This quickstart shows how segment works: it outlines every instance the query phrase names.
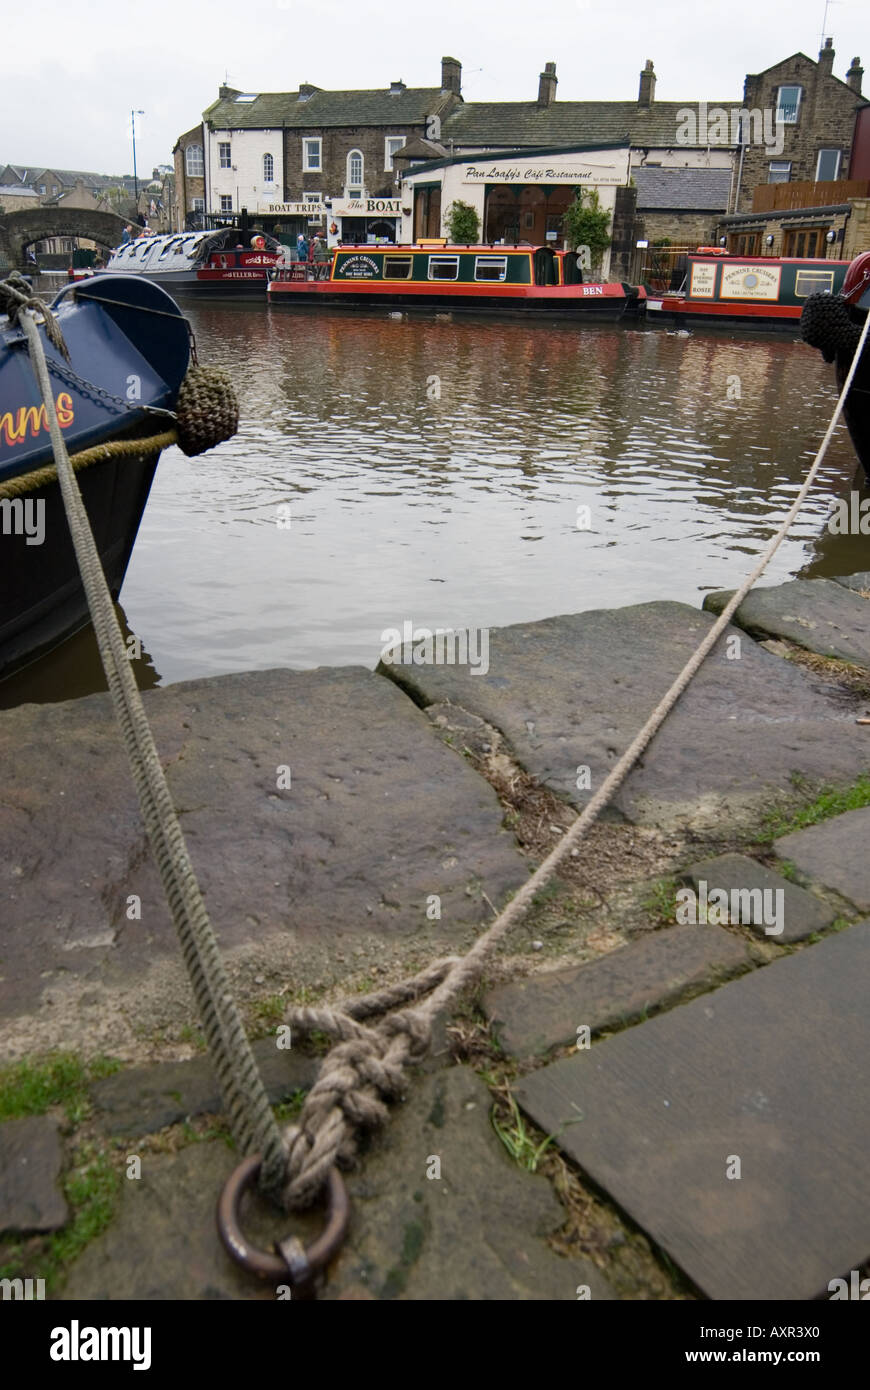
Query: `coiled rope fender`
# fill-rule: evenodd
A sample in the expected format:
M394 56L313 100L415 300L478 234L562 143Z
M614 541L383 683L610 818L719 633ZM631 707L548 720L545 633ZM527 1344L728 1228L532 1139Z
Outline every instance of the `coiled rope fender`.
M838 360L845 364L851 361L861 336L859 327L851 319L849 306L842 296L825 293L818 293L808 297L804 305L800 322L801 337L809 345L820 350L825 361L829 363Z

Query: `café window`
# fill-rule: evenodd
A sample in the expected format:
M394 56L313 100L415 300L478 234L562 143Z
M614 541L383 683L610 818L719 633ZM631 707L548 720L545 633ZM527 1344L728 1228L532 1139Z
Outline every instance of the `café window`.
M305 138L303 142L303 172L319 172L322 166L321 161L321 138Z
M841 159L841 150L828 148L818 150L815 177L815 182L834 181L839 177Z
M406 280L411 278L413 263L412 256L392 256L388 255L384 257L383 278L395 280L402 279Z
M791 166L791 161L773 161L769 163L769 169L768 182L769 184L790 182Z
M219 162L220 169L229 169L232 167L231 156L231 142L218 142Z
M776 123L795 124L798 119L802 90L801 86L780 86L778 90L776 116Z
M203 177L204 173L204 160L203 147L200 145L192 145L187 147L185 154L186 166L186 172L188 177Z
M428 280L458 280L459 256L431 256L429 260L428 275Z

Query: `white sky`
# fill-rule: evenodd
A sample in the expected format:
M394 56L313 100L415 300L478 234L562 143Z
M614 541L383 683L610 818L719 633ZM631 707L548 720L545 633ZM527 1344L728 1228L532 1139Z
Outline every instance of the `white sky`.
M118 173L132 172L130 108L145 110L137 119L137 168L148 177L154 164L169 163L175 138L196 123L228 72L231 85L246 91L295 90L300 80L338 89L386 87L395 78L411 86L439 86L442 54L461 60L465 100L534 100L544 62L556 61L559 99L634 99L644 60L653 58L660 100L741 100L745 73L760 71L798 50L816 58L825 10L824 0L599 0L486 0L410 0L163 0L95 0L71 7L68 0L32 0L3 7L4 72L0 88L0 161ZM843 78L854 53L866 60L865 94L870 95L870 14L866 0L830 1L825 32L835 40L834 75Z

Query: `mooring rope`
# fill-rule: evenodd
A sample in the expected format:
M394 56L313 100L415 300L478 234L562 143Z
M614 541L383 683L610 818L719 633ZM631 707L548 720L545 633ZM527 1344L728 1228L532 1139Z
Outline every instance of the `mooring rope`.
M81 498L55 415L45 355L32 311L20 313L46 407L59 479L110 690L128 751L148 833L177 928L232 1129L242 1151L262 1154L261 1188L288 1208L306 1206L317 1197L334 1162L350 1163L356 1153L356 1132L387 1120L386 1101L401 1095L407 1064L422 1060L430 1044L434 1019L480 976L484 963L500 941L522 919L534 899L604 809L665 720L788 533L816 477L838 421L870 329L868 315L847 377L823 440L794 503L755 568L733 596L618 762L560 841L464 957L434 963L410 979L336 1006L290 1007L284 1017L299 1030L320 1029L336 1039L304 1104L297 1124L287 1127L282 1141L232 996L214 933L198 887L130 665ZM374 1027L360 1020L380 1016Z
M146 455L159 452L178 442L177 430L170 430L160 434L143 438L109 441L68 456L74 472L78 472L95 464L115 458ZM58 475L56 465L48 465L13 478L0 485L0 499L20 496L48 486L57 480Z
M334 1162L350 1163L356 1153L355 1129L384 1122L387 1111L380 1097L388 1100L400 1092L402 1067L426 1054L435 1017L480 977L484 964L500 941L520 922L530 906L613 797L715 645L743 600L763 573L794 522L814 482L839 419L870 329L868 312L849 371L826 432L804 482L786 516L748 578L741 584L615 766L555 847L462 959L449 963L444 978L422 1004L386 1016L378 1026L366 1028L356 1021L363 1013L375 1013L382 998L385 1010L392 1007L387 992L355 1001L353 1007L291 1007L285 1014L286 1021L300 1030L321 1030L341 1040L324 1059L317 1079L303 1105L298 1122L286 1130L289 1180L285 1199L288 1206L304 1206L314 1200ZM409 990L422 981L419 975L400 986Z
M285 1175L285 1155L280 1134L233 996L215 935L195 875L134 676L82 498L58 422L45 353L33 309L18 306L18 319L23 329L45 407L59 483L104 670L132 772L145 825L178 935L234 1138L243 1153L262 1152L261 1186L265 1192L279 1194ZM50 310L39 304L39 312L51 318Z

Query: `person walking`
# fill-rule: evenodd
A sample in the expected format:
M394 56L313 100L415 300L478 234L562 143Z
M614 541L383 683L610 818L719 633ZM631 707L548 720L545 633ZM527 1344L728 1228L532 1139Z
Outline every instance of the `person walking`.
M299 262L307 262L308 258L309 246L304 234L300 233L297 238L297 250Z
M327 264L330 259L330 254L327 245L322 236L318 234L315 238L313 244L313 259L315 266L315 279L325 279L327 276Z

